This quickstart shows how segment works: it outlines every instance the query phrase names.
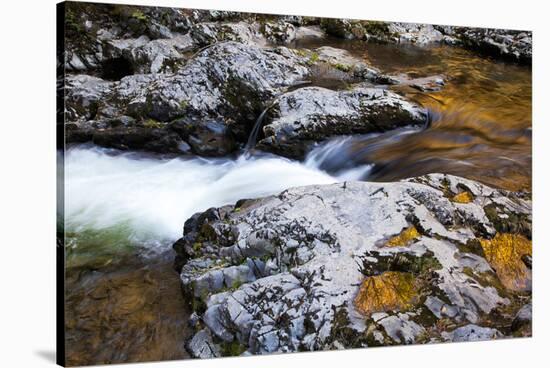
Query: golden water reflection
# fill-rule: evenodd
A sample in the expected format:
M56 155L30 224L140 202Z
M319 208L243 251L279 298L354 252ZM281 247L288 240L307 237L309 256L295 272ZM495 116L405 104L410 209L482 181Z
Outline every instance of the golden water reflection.
M404 134L400 131L386 133L379 137L354 138L354 143L349 152L349 159L356 164L375 163L375 168L368 180L391 181L424 174L438 172L463 176L497 187L512 190L531 190L532 143L531 138L532 110L532 92L531 67L503 62L486 57L482 57L473 52L450 46L419 47L405 44L380 44L330 39L301 41L295 46L312 49L326 45L346 49L386 74L407 80L437 76L444 79L445 84L440 91L422 91L408 84L389 87L428 108L432 115L432 122L429 128L412 134Z
M442 90L421 92L410 86L394 88L434 112L432 124L427 130L406 136L402 139L387 145L380 145L378 150L369 155L370 159L379 164L382 168L376 175L376 180L391 180L433 172L443 172L466 177L494 186L512 190L531 189L532 142L531 137L532 111L532 92L531 71L529 67L500 62L479 56L469 51L444 46L434 47L411 57L396 57L389 51L381 52L382 46L378 45L366 50L363 57L389 74L404 74L411 78L427 77L441 74L446 82Z
M178 275L173 269L173 255L170 251L153 257L143 258L136 249L124 255L106 256L98 255L104 264L91 263L74 266L69 263L66 273L66 357L68 366L123 363L189 358L184 345L189 333L187 322L189 311L181 292Z

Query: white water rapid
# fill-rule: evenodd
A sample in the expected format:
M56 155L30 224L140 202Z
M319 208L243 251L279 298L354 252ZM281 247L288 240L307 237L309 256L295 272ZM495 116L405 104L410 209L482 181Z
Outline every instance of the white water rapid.
M327 155L343 148L340 139L331 144L326 144L313 150L303 163L271 155L251 156L247 154L234 159L227 158L207 159L198 157L163 159L157 156L145 156L134 153L123 153L92 146L73 147L65 153L65 229L70 232L80 232L86 230L104 231L120 226L130 229L129 237L142 243L165 244L181 237L184 221L195 213L212 207L235 203L238 199L259 197L278 193L290 187L318 184L326 184L347 180L356 180L367 174L371 167L363 166L339 171L333 176L319 169Z

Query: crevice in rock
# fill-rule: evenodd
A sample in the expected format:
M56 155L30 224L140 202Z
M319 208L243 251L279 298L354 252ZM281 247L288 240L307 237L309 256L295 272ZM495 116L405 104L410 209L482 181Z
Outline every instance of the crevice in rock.
M122 57L111 59L105 60L102 64L102 70L101 77L106 80L117 81L121 79L126 76L134 74L134 69L132 64L126 59Z

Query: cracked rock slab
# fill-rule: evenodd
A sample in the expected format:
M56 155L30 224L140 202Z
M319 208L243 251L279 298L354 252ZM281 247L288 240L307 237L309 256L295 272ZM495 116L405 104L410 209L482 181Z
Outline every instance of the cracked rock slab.
M504 287L476 244L479 238L495 236L496 230L483 209L492 203L499 203L501 211L509 214L530 216L531 201L519 194L497 190L467 179L441 174L433 174L394 183L353 182L293 188L274 196L240 201L235 205L212 209L195 215L185 223L185 236L173 246L182 259L181 278L184 291L201 305L202 318L215 340L241 344L251 354L398 344L409 344L424 341L459 341L503 337L496 327L505 319L511 324L514 314L505 311L522 303L515 292ZM387 272L404 274L403 282L412 282L417 295L407 303L385 303L383 296L376 304L378 313L358 311L354 304L364 280ZM418 236L403 245L385 246L388 240L412 226L418 230ZM453 198L467 187L473 199L469 204L453 202ZM484 327L458 328L483 321ZM446 326L442 331L439 320Z

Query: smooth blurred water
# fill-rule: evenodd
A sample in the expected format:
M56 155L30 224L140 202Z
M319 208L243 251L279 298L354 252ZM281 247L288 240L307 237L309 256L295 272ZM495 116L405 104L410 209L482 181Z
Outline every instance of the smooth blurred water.
M252 155L246 154L236 158L205 159L197 157L164 159L158 156L124 153L92 146L82 146L69 149L65 157L65 228L68 233L80 233L91 230L102 231L125 230L129 239L137 243L152 246L175 240L182 236L182 230L185 220L195 213L212 207L235 203L239 199L260 197L281 192L287 188L315 184L328 184L343 180L357 180L368 172L369 164L339 170L331 175L320 168L327 159L337 155L342 145L338 139L332 144L325 144L315 149L304 163L266 154Z

